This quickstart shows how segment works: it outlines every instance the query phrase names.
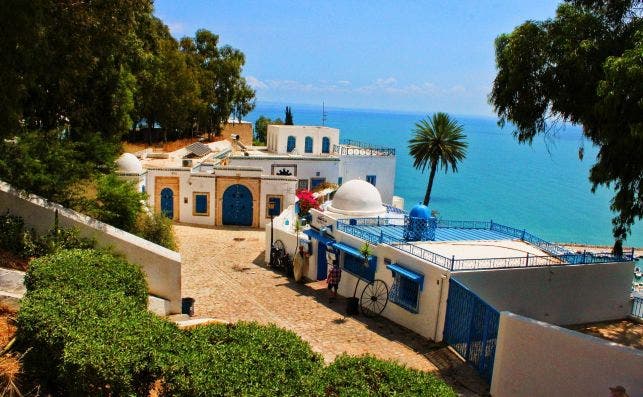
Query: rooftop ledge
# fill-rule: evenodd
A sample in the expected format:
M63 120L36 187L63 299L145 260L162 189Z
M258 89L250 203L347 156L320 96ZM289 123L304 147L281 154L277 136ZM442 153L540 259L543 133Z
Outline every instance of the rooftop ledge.
M555 244L546 241L524 230L518 229L491 221L465 221L439 220L435 234L435 239L430 241L405 241L404 236L404 219L399 217L343 219L337 221L337 230L351 235L373 244L386 244L436 265L452 271L474 270L588 264L632 261L634 256L633 251L622 256L615 256L610 253L575 253Z
M339 145L333 145L333 154L339 155L360 156L395 156L395 149L358 141L347 139L341 141Z

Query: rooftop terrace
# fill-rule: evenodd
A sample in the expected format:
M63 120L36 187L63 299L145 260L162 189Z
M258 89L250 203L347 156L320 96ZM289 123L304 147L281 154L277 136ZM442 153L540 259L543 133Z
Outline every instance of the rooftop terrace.
M621 257L614 256L609 253L574 253L562 247L539 238L526 231L503 225L490 221L465 221L439 220L435 232L435 239L431 241L406 241L404 237L404 219L399 213L388 217L347 219L337 220L337 230L344 232L374 244L386 244L452 271L482 269L532 267L572 264L583 264L628 261L633 260L633 255L629 253Z
M339 145L333 145L333 154L338 155L372 156L395 156L395 149L353 140L347 139L343 139Z

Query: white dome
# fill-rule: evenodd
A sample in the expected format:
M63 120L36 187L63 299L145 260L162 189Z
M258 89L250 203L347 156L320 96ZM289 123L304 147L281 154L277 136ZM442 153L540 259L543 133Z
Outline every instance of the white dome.
M118 167L118 172L125 173L129 173L140 174L143 172L143 168L138 158L134 155L130 153L123 153L116 161L117 169Z
M350 180L342 185L336 192L330 205L327 210L340 214L364 216L381 214L386 212L386 208L382 204L381 195L375 186L363 180Z

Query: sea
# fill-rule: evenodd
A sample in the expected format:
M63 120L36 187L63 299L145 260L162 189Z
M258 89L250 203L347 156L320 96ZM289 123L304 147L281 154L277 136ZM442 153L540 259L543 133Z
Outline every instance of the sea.
M463 125L469 146L466 158L458 167L458 173L437 171L429 207L439 212L439 218L454 220L490 220L527 231L549 241L611 246L613 244L610 203L613 191L606 187L598 187L593 194L588 176L599 149L584 137L580 127L571 125L559 125L546 136L536 137L531 145L521 144L514 138L512 126L498 127L497 118L449 114ZM278 117L283 120L285 105L291 106L295 124L312 125L324 125L340 129L340 139L351 139L396 149L396 168L395 195L404 197L406 210L423 200L429 172L415 169L408 151L408 143L416 123L431 112L421 113L339 108L305 105L258 102L256 109L243 119L253 122L261 115L274 119ZM623 245L643 247L643 221L633 226L631 234ZM579 147L584 149L583 159L579 160Z

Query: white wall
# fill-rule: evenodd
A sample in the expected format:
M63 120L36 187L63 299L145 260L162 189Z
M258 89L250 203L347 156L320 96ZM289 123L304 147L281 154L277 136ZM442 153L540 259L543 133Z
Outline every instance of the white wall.
M281 211L282 211L290 206L294 205L296 197L295 194L297 183L295 177L274 176L262 176L260 188L261 194L260 204L261 206L259 213L260 219L259 223L261 228L265 226L265 225L270 223L270 219L267 215L267 195L279 195L283 196Z
M263 175L272 175L273 164L275 167L275 172L284 167L295 165L297 166L297 175L293 175L298 179L307 179L310 186L310 178L322 177L326 178L326 182L337 183L339 175L339 159L335 157L315 158L277 157L231 156L229 159L229 166L245 166L261 168Z
M381 195L383 203L391 204L394 192L396 169L396 156L370 156L342 155L340 159L339 173L342 177L344 182L354 179L366 180L366 175L376 175L376 186Z
M507 312L501 312L491 388L491 395L495 397L531 396L535 397L564 396L610 396L609 388L618 385L625 387L630 397L643 396L643 351L628 347Z
M308 135L313 138L313 149L312 154L317 155L328 155L332 153L333 145L339 144L339 129L319 126L307 126L297 125L293 126L279 125L269 125L267 131L267 146L269 150L279 154L287 154L287 138L292 135L296 137L296 143L295 152L302 155L305 154L305 139ZM328 137L330 141L329 154L322 154L322 137Z
M488 303L500 311L506 310L539 320L561 325L585 323L625 318L630 312L629 294L634 266L632 262L599 264L554 266L548 267L456 272L451 276L463 283Z
M76 227L82 236L96 239L99 246L113 248L115 252L122 254L127 260L140 266L146 277L150 294L163 298L170 302L170 313L181 313L181 258L180 254L155 244L136 236L59 205L49 202L38 196L22 194L4 182L0 182L0 211L4 212L8 210L12 214L22 217L26 225L41 233L48 231L54 223L55 211L58 210L60 227Z

